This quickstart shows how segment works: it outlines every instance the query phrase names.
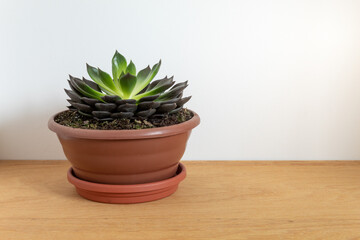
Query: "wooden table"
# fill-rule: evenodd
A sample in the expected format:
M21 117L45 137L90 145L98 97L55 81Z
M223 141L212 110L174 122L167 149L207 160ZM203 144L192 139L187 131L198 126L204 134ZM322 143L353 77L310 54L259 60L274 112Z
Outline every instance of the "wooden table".
M66 181L66 170L70 167L67 161L0 161L0 240L17 239L47 239L77 240L126 239L131 240L144 239L148 240L199 239L302 239L360 239L360 161L239 161L224 162L202 161L183 161L187 168L188 175L174 195L162 200L142 204L124 205L102 204L86 200L77 195L73 186Z

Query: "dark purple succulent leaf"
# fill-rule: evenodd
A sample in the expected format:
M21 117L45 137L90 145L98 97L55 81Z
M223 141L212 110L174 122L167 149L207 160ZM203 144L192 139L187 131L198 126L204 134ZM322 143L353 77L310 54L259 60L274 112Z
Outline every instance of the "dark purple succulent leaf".
M101 90L99 86L99 85L94 82L83 77L82 80L89 86L95 90L99 92L101 92Z
M139 93L139 94L152 89L161 81L161 79L159 80L155 80L150 83L140 92Z
M159 107L156 110L157 113L166 113L171 111L175 109L176 107L176 103L166 103L168 104L163 104Z
M80 115L84 115L84 116L93 118L93 116L91 114L85 113L79 110L78 109L78 113L82 114Z
M159 102L148 101L144 101L146 102L142 102L138 104L138 111L149 110L147 109L153 108L157 108L161 105L160 104Z
M80 93L82 92L79 92L71 82L70 80L67 80L72 91L79 95L80 96L84 96Z
M73 103L77 103L71 99L65 99L72 105Z
M106 95L102 97L101 97L105 102L110 103L114 103L119 100L121 100L121 98L119 96L115 95Z
M172 103L176 103L181 99L179 98L174 98L169 100L158 102L162 104Z
M96 99L85 97L81 97L81 100L85 103L93 107L94 107L96 103L100 103L102 102Z
M69 101L70 104L77 109L85 113L91 113L93 111L92 107L88 106L90 105L80 103L72 102Z
M136 113L137 116L144 118L146 118L150 116L156 112L156 109L148 109L150 110L141 111Z
M182 98L183 94L183 92L182 92L176 97L178 98Z
M113 103L96 103L95 106L96 109L100 111L106 111L110 112L114 111L117 107L117 105Z
M188 81L183 81L185 82L178 83L173 86L170 90L171 90L178 87L183 86L187 86L188 85Z
M107 111L92 111L92 115L97 118L101 119L105 118L109 118L111 115L111 113Z
M170 86L174 83L173 78L173 76L169 78L167 78L167 75L165 78L158 80L156 80L152 82L147 86L146 91L149 91L159 87L171 84Z
M172 79L173 79L173 77L169 78L165 77L164 79L155 81L153 83L149 84L145 92L142 93L137 95L136 96L137 99L148 96L151 96L156 94L160 94L164 92L168 89L175 83Z
M178 112L184 107L180 107L176 108L173 110L169 112L169 114L173 114Z
M177 106L177 107L181 107L182 106L190 100L192 96L187 96L189 97L185 97L176 102Z
M114 113L110 116L113 118L121 119L126 118L130 118L135 114L132 112L117 112L119 113Z
M81 98L78 94L73 91L66 89L64 89L66 93L71 99L71 100L75 102L82 103Z
M135 112L137 108L137 105L135 104L124 103L126 104L119 105L117 109L118 112Z
M72 111L76 111L77 109L70 105L71 106L67 106L68 109Z
M159 97L160 95L161 94L157 94L155 95L147 96L140 99L139 100L138 102L153 101Z
M183 84L176 87L177 88L172 88L172 89L160 95L160 97L155 100L158 101L163 101L172 99L177 97L188 85L185 85Z
M114 102L118 105L122 105L127 103L132 104L136 104L136 100L134 99L123 99L121 100L116 100L116 102Z

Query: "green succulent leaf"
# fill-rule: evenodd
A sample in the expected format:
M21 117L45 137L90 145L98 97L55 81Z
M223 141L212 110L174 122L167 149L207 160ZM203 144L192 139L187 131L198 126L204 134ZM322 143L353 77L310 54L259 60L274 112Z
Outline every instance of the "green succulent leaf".
M123 97L126 99L129 98L132 93L133 90L137 82L137 78L129 73L126 74L120 77L120 85L123 93Z
M113 92L107 90L107 89L100 86L101 91L107 94L108 95L113 95Z
M109 93L118 95L122 93L116 88L114 83L110 75L98 68L93 67L88 64L87 65L87 71L89 75L95 83L97 83L101 89L108 93Z
M86 64L87 68L87 71L89 75L91 78L92 79L99 85L103 84L102 82L97 68L93 67L88 64Z
M115 86L113 81L110 75L107 73L98 68L99 75L101 80L105 85L111 89L114 89L115 91Z
M126 59L117 51L116 51L112 59L112 68L113 78L115 82L120 77L121 73L126 71L127 65Z
M168 89L174 84L173 77L169 78L165 77L164 79L154 81L147 86L146 91L142 93L135 96L134 99L138 100L144 97L154 95L160 93L162 93Z
M151 70L150 66L145 67L147 68L141 70L141 71L138 72L137 77L139 80L140 81L144 81L151 71Z
M89 86L83 81L77 78L70 76L70 81L74 88L78 91L85 96L92 98L99 99L97 100L104 101L100 98L106 94L104 94L95 90Z
M131 60L130 62L126 69L126 73L130 73L131 75L136 76L136 68L133 62Z
M161 64L161 59L158 63L153 66L153 68L148 67L140 71L137 76L137 82L135 87L132 93L131 97L135 96L137 94L143 89L151 82L158 72L160 68Z

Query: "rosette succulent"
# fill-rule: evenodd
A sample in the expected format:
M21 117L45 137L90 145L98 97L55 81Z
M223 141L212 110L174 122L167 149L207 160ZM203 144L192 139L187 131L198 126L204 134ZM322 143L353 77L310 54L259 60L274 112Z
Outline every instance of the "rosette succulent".
M93 81L83 78L77 78L70 75L68 80L71 90L65 89L66 94L69 96L68 102L70 103L69 109L77 111L81 114L86 116L105 121L120 118L132 118L137 117L141 118L158 117L162 117L166 114L172 114L178 112L191 97L183 97L183 90L188 86L187 81L175 84L172 77L168 78L167 76L162 79L153 81L160 68L161 60L151 68L149 66L144 69L137 72L133 62L127 63L126 59L120 53L116 51L112 59L112 78L108 73L87 64L87 71L90 77Z

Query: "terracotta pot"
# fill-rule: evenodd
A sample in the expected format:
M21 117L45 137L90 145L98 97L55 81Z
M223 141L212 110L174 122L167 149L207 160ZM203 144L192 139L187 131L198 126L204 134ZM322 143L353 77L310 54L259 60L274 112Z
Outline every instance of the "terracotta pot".
M187 141L193 128L197 126L200 122L199 116L194 112L194 117L183 123L165 127L137 130L92 130L67 127L59 124L54 121L54 116L48 121L48 128L56 133L61 143L67 159L71 162L74 175L81 180L95 183L110 184L139 184L155 182L171 178L175 176L178 169L179 162L184 153Z

